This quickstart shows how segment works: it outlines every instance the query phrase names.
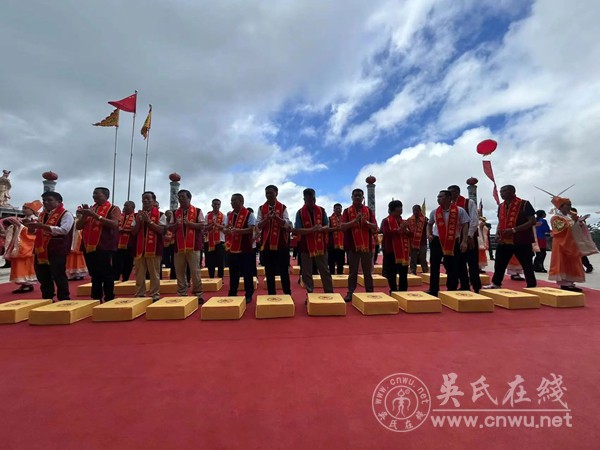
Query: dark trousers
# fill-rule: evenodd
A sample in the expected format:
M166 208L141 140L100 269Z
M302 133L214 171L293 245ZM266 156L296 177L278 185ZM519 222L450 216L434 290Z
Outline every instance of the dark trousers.
M411 247L410 254L410 269L412 274L417 275L417 264L421 264L422 272L425 273L430 272L426 258L427 248L427 244L423 244L416 248Z
M537 271L544 271L544 262L546 257L547 251L545 248L540 248L540 252L535 252L535 257L533 262L534 270Z
M394 253L384 253L383 258L383 262L386 268L385 278L387 278L390 291L408 291L408 282L407 278L408 272L408 265L404 265L396 262ZM397 278L399 274L399 282L397 283Z
M68 282L68 278L66 274L66 262L67 256L48 256L49 264L39 264L36 257L34 267L37 279L40 283L41 290L43 299L53 299L55 292L55 283L56 285L57 300L70 300L70 295Z
M85 252L85 258L89 273L92 279L92 285L91 294L93 299L101 301L104 293L104 301L109 301L114 299L114 278L112 264L113 252L102 250L97 250L89 253Z
M537 285L532 262L533 253L531 244L498 244L496 250L494 272L492 283L497 286L501 286L507 266L513 255L517 258L522 267L526 281L527 287L532 288Z
M472 249L467 249L466 253L459 253L459 270L460 290L470 290L470 283L474 292L478 293L482 286L481 283L479 271L479 250L476 244ZM475 242L477 242L477 237L475 237Z
M169 279L176 280L176 272L174 260L175 248L175 244L163 247L163 253L161 263L164 267L170 269L170 274ZM162 272L158 275L162 278Z
M251 299L254 292L254 287L253 272L256 265L256 259L254 251L247 253L228 253L230 282L229 296L237 296L240 276L244 278L245 292L246 299Z
M448 291L454 291L458 289L460 249L459 240L455 240L454 255L444 255L439 237L434 236L430 244L430 287L429 291L432 295L437 296L439 289L440 267L443 262L447 277L446 287Z
M343 274L343 268L345 260L345 253L343 249L328 249L328 263L329 271L331 275L336 274L340 275Z
M113 263L114 281L128 281L130 277L133 267L134 262L134 258L131 249L118 249L116 253L114 254Z
M584 267L589 270L593 270L593 267L589 260L588 256L583 256L581 259Z
M224 256L225 252L224 243L217 243L213 251L208 251L208 244L205 244L206 261L206 265L209 274L209 278L214 278L215 272L215 268L219 269L217 272L219 278L224 278Z
M271 295L276 295L276 287L275 276L278 275L280 276L283 294L291 295L290 279L289 274L289 263L290 257L288 248L276 250L262 250L263 264L265 268L265 272L268 294Z

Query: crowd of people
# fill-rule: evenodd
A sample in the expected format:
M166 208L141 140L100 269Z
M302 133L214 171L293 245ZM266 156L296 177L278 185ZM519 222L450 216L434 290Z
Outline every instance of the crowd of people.
M134 201L126 201L122 210L109 202L110 191L101 186L93 190L93 205L82 204L74 215L64 208L62 195L49 190L38 200L23 205L24 217L6 219L2 232L6 240L5 258L11 262L10 281L20 286L13 293L30 293L39 282L43 299L70 300L69 279L82 279L88 272L91 277L91 298L106 302L114 299L114 281L128 281L135 267L136 296L160 299L160 282L163 266L171 268L171 278L177 280L177 295L191 294L203 302L202 280L200 275L203 253L210 278L223 277L225 265L229 268L229 296L237 296L241 277L246 303L252 302L258 251L265 270L267 293L276 295L276 276L280 277L281 291L291 296L290 265L290 248L299 261L301 282L308 294L314 290L313 275L319 273L325 293L333 292L332 274L342 274L345 264L349 266L348 288L343 300L351 301L361 271L366 292L373 292L373 267L379 245L383 254L383 275L387 278L390 292L408 290L408 273L416 274L418 264L424 273L430 272L429 293L435 296L439 293L441 265L445 268L447 290L481 290L480 274L486 266L490 240L486 219L473 201L461 195L459 186L453 185L439 192L437 199L438 206L426 217L419 205L413 205L411 217L403 219L403 202L393 199L388 206L388 216L378 223L372 210L366 206L363 189L354 189L351 194L351 205L344 209L340 203L335 204L331 216L316 202L316 190L308 188L303 191L304 204L292 218L285 204L278 201L278 186L270 185L265 188L265 203L254 211L244 205L244 196L238 192L231 196L231 212L222 213L220 199L213 199L208 214L192 204L192 194L186 189L178 191L178 210L161 212L153 191L144 192L141 197L141 209L137 211ZM554 238L548 277L565 290L582 291L574 284L585 281L585 273L593 269L586 257L598 251L584 222L567 198L555 197L551 200L557 210L548 224L543 211L535 211L529 201L518 198L513 185L501 187L493 278L487 289L501 288L506 270L523 273L527 287L536 287L535 272L546 272L544 266L548 235ZM428 245L430 253L429 265L426 256Z

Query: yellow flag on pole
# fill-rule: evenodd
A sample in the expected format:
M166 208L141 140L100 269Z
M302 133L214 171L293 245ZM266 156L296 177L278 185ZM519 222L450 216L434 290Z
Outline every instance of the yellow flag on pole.
M150 104L149 108L149 112L147 117L141 130L141 133L144 138L145 139L149 138L148 137L149 132L151 128L152 106Z
M115 109L111 114L101 121L94 124L92 125L94 126L109 127L118 127L119 125L119 109Z
M426 212L426 202L424 197L424 199L421 207L422 213L425 217L427 215Z

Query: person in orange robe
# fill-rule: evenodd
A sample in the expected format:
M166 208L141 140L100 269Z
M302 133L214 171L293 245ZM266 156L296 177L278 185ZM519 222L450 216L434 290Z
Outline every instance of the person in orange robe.
M11 225L7 232L7 245L5 258L11 262L10 282L16 283L20 287L13 291L14 294L32 292L37 281L34 265L34 249L35 235L29 234L27 229L26 224L32 222L37 221L37 211L41 210L42 204L37 200L23 205L24 218L11 217L7 220Z
M80 230L74 229L72 242L71 251L67 257L66 264L66 273L69 280L82 280L88 273L85 261L84 253L81 246L82 242L82 231ZM80 212L76 212L75 224L83 218Z
M551 219L550 224L553 236L550 267L548 278L557 282L563 290L578 292L583 291L574 285L577 282L585 282L585 275L581 261L582 253L577 243L577 232L581 232L577 223L577 214L571 211L572 206L570 199L554 196L551 203L559 210Z

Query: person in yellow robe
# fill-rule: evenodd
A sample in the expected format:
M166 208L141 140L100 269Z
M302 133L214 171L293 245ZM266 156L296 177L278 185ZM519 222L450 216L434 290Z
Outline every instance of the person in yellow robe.
M585 276L581 262L582 252L577 242L579 234L581 230L577 223L577 214L572 211L572 205L570 199L556 196L552 198L553 205L558 209L557 213L551 218L550 224L553 238L552 245L550 269L548 278L558 283L561 289L576 292L581 292L582 290L574 285L577 282L585 282Z
M14 294L32 292L37 281L34 266L34 249L35 235L29 234L27 229L26 224L32 222L37 221L37 211L41 210L42 204L37 200L32 202L24 204L22 208L25 216L24 218L12 217L6 220L11 224L7 231L6 240L7 244L5 258L11 262L10 282L17 284L19 288L11 292Z

